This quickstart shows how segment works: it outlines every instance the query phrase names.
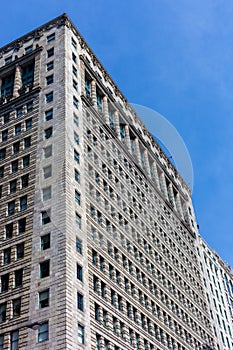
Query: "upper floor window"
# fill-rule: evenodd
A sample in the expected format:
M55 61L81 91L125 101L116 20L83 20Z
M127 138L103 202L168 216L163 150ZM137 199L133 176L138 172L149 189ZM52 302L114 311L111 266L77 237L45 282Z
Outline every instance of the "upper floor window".
M49 92L51 93L46 94L46 103L49 103L53 101L53 92Z
M47 37L47 43L51 42L55 40L55 33L53 33L48 36Z
M54 62L52 61L50 62L48 62L46 66L47 67L47 71L49 71L53 69L54 67Z
M50 248L50 233L48 233L42 236L41 237L41 250L45 250Z
M71 42L74 48L77 49L77 43L72 36L71 41Z
M89 97L91 93L91 82L90 81L86 76L85 81L85 88L86 96Z
M19 141L13 144L13 153L16 154L20 151L20 141Z
M14 79L15 75L14 73L2 78L1 91L1 96L13 95L11 94L13 94L14 83Z
M34 64L31 64L27 66L22 68L22 86L29 85L27 84L31 84L33 83L34 75Z
M47 58L52 57L54 54L54 48L53 47L48 50L47 51Z
M45 341L49 339L49 327L48 322L44 322L40 327L38 330L38 341L39 343Z
M25 48L25 54L27 54L31 52L32 52L33 48L33 45L31 45Z

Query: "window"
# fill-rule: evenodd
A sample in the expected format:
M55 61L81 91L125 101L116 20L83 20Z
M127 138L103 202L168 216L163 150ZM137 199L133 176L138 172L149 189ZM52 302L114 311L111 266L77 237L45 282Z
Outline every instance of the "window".
M78 263L77 266L77 279L81 281L82 283L83 279L83 274L82 265L81 267Z
M5 64L7 64L11 62L12 62L12 56L10 56L5 59Z
M43 151L44 151L44 157L45 159L51 157L52 155L52 145L45 147Z
M15 191L16 193L17 185L17 180L16 179L10 182L10 194L14 193Z
M79 343L84 344L84 327L82 325L78 324L78 341Z
M6 115L5 114L3 118L4 124L5 124L9 122L10 120L10 115L8 112Z
M13 223L9 223L11 224L7 224L5 227L6 240L7 239L8 239L12 238L13 232Z
M80 157L79 153L75 150L74 151L74 159L79 165L80 161Z
M75 54L73 52L72 54L72 61L73 59L74 63L77 63L77 58Z
M77 212L76 214L76 224L79 229L81 229L81 217Z
M38 341L39 343L45 341L49 339L49 327L48 322L44 322L40 327L38 330Z
M8 137L8 130L4 130L3 132L2 130L2 142L7 141Z
M3 253L3 264L6 265L10 263L11 261L11 248L8 248L4 250Z
M78 183L80 183L80 174L75 168L75 181Z
M55 40L55 33L53 33L48 36L47 37L47 43L51 42Z
M76 109L78 109L78 100L74 95L73 97L73 104Z
M27 209L27 196L24 196L20 198L20 211L23 211Z
M16 160L11 163L12 173L19 171L18 170L18 160Z
M42 191L43 201L45 201L51 199L51 186L48 187L43 189Z
M2 275L1 278L1 292L5 292L8 291L9 285L9 274L4 274L6 275Z
M1 90L1 96L5 96L14 94L13 93L14 81L14 75L15 77L14 73L12 74L11 74L7 76L2 79Z
M96 350L100 350L101 336L97 334L96 335Z
M43 168L44 175L44 179L51 177L52 173L52 166L50 165Z
M42 211L41 213L42 221L42 225L45 225L51 222L50 214L50 210L46 210L48 211Z
M79 206L81 203L81 196L79 192L77 191L75 191L75 201Z
M0 169L0 178L3 178L4 176L4 166L1 166Z
M8 203L8 215L13 215L15 212L15 200L14 200Z
M44 137L45 139L49 139L52 135L53 131L53 129L54 128L50 127L44 130Z
M1 160L5 159L6 153L6 148L2 148L4 149L0 149L0 160Z
M79 137L74 131L74 141L78 146L79 144Z
M53 47L48 50L47 51L47 58L49 58L53 56L54 54L54 48Z
M12 304L13 318L15 318L20 317L21 309L21 298L16 298L18 299L13 300Z
M21 124L17 124L16 126L15 124L15 135L20 135L21 131Z
M23 269L18 269L20 270L15 271L15 288L20 287L22 286L23 278Z
M82 254L82 241L78 238L76 236L76 251L81 254Z
M16 114L17 118L20 118L23 114L23 109L24 108L20 107L16 109Z
M78 84L77 81L73 79L73 87L77 92L78 88Z
M42 236L41 237L41 250L45 250L50 248L50 233L48 233Z
M13 153L16 154L20 151L20 142L19 141L13 144Z
M47 289L41 292L39 292L39 309L41 309L49 306L49 289Z
M30 147L31 145L31 136L27 136L29 137L24 138L24 147L25 149Z
M51 93L46 94L46 103L49 103L53 101L53 92L49 92Z
M40 278L44 278L49 276L50 274L50 262L51 261L47 260L41 263L40 264Z
M27 113L31 112L33 109L33 102L32 101L28 103L27 103L26 107L27 111Z
M46 77L46 84L48 85L52 84L54 80L53 79L53 75L49 75L51 76Z
M49 71L53 70L54 66L54 62L52 61L48 63L47 62L46 68L47 66L47 71Z
M75 76L77 76L77 70L75 66L73 64L72 69L72 71Z
M31 45L25 48L25 54L26 54L30 53L33 49L33 45Z
M12 332L11 331L10 340L10 350L18 350L18 345L19 335L19 331L17 330Z
M30 164L30 155L27 155L23 157L23 168L25 168L29 166Z
M45 112L45 120L48 121L52 119L53 119L53 109L51 109L46 111Z
M77 306L79 310L84 311L84 298L82 294L78 293L77 294Z
M24 241L23 243L17 244L16 249L16 259L18 260L24 258Z
M74 123L78 128L78 117L74 112L73 114L73 119Z
M77 44L75 40L74 40L72 36L71 41L72 45L76 50L77 48Z
M0 335L0 350L3 350L4 348L4 335Z
M21 177L21 188L26 188L28 186L29 180L29 174L27 174Z
M23 219L19 219L18 222L18 233L20 234L25 232L26 230L26 218L21 218Z
M22 68L22 85L23 87L27 85L29 85L33 83L34 73L34 64L31 64L27 66Z

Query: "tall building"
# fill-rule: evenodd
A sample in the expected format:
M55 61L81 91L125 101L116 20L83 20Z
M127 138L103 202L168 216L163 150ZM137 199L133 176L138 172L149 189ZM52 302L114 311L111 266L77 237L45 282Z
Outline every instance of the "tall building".
M198 236L196 241L199 261L200 261L201 273L203 277L204 287L208 303L209 311L214 331L214 334L217 350L233 350L233 331L232 304L233 286L232 271L221 259L216 252L211 249L201 236Z
M215 349L213 331L202 281L195 245L198 232L189 188L134 111L70 20L65 14L57 18L0 49L0 80L1 98L0 102L1 136L0 152L1 204L0 329L0 349L55 350L73 349L118 350L192 350Z

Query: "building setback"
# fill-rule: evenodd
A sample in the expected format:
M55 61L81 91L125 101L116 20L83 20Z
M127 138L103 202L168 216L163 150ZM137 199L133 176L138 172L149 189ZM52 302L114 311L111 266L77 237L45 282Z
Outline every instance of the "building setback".
M1 195L0 230L1 257L0 276L0 349L55 350L73 349L118 350L194 350L215 349L213 328L210 318L196 247L197 227L189 188L128 103L126 99L86 43L66 14L57 18L0 49L0 83L1 89L0 112L1 123L0 166Z

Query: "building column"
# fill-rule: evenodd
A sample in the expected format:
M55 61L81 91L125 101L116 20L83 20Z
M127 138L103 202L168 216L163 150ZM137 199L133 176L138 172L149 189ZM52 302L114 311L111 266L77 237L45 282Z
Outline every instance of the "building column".
M159 176L160 180L160 189L163 194L164 194L166 200L167 199L168 201L167 190L165 176L163 172L161 172Z
M148 151L145 149L143 153L144 161L144 168L148 176L151 177L150 168L148 155Z
M153 174L153 179L155 182L156 188L159 189L160 189L159 180L157 166L155 161L154 160L152 164Z
M97 101L96 88L96 84L95 80L92 80L91 83L91 99L94 107L97 109Z
M181 202L180 196L179 192L178 192L175 198L176 206L176 208L178 212L181 217L182 218L183 218L183 214Z
M41 66L40 68L41 58L41 52L39 53L35 56L34 71L33 88L35 88L40 86L40 74Z
M16 66L15 73L14 85L13 92L13 96L18 98L19 94L18 90L21 88L22 84L21 73L21 69L19 65L17 64Z
M104 120L103 122L109 126L110 125L109 120L109 114L108 105L108 101L107 96L104 96L102 101L103 105L103 112Z
M143 165L141 163L140 154L139 141L137 137L134 139L135 153L135 155L139 165L143 167Z
M129 127L128 125L125 125L124 130L125 128L125 135L126 145L129 152L132 153L131 148L130 140Z
M174 196L173 187L171 182L169 182L168 189L170 197L169 200L173 207L176 208L175 204L175 200Z
M120 139L120 131L119 118L119 114L118 110L115 110L114 115L115 125L115 129L117 136L118 139Z

